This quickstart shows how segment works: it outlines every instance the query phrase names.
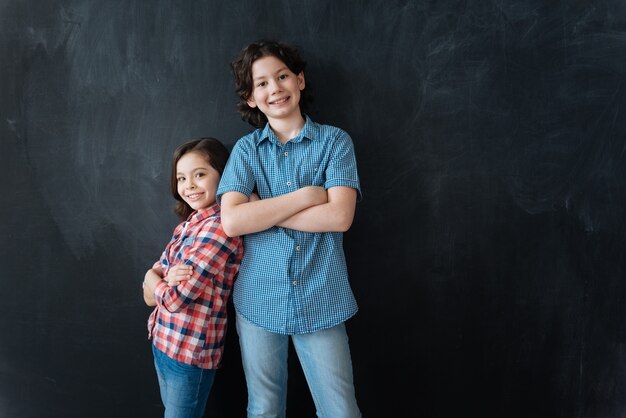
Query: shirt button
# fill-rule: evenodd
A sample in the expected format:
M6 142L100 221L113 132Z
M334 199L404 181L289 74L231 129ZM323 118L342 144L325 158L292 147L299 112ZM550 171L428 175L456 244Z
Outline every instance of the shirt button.
M290 186L291 184L291 183L289 180L286 184L288 185L286 186Z
M287 157L288 156L288 152L284 152L284 156Z
M301 246L299 245L297 245L296 248L297 251L300 251L301 250Z
M294 286L297 285L297 281L295 279L292 283Z

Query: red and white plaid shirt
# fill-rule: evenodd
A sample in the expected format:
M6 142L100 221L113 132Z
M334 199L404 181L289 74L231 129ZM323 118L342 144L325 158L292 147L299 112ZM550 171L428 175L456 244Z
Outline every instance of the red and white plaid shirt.
M207 369L219 369L223 352L224 340L227 324L227 303L243 254L243 244L239 237L231 238L226 235L221 226L219 205L215 204L208 208L192 213L188 219L177 226L160 260L154 266L160 266L166 276L170 267L182 263L193 265L192 278L175 287L169 287L164 280L155 287L154 295L157 305L148 320L148 339L152 338L154 346L174 360Z

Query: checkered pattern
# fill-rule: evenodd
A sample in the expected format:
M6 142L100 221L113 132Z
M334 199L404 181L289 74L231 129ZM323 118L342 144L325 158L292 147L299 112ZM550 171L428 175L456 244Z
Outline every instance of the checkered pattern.
M337 325L356 313L357 305L350 287L342 244L342 233L310 233L276 227L261 232L247 235L243 239L246 249L237 280L234 285L233 298L237 311L254 324L276 333L289 334L307 333ZM264 129L259 129L243 137L235 145L217 191L218 201L225 192L236 191L249 196L254 190L263 198L279 196L309 185L322 186L327 189L337 186L347 186L357 190L359 200L361 193L352 140L347 133L336 127L314 123L307 116L305 125L298 136L285 144L280 143L268 124Z
M149 338L153 339L155 347L173 359L185 363L208 369L219 368L223 352L224 339L227 326L227 301L243 255L243 247L241 238L229 238L221 227L219 206L215 204L209 208L194 212L187 220L176 227L170 242L166 247L160 261L155 266L160 264L165 275L171 266L183 263L194 266L191 279L171 288L164 282L159 283L155 289L154 294L157 304L148 321Z

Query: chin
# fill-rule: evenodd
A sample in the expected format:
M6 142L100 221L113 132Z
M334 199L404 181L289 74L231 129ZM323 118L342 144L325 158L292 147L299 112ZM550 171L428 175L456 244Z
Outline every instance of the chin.
M188 205L194 210L198 210L198 209L201 205L196 202L192 203L187 202Z

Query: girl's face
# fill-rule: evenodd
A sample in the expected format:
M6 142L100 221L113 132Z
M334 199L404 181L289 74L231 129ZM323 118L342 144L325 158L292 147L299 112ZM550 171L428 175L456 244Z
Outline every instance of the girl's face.
M220 179L220 174L210 165L202 154L193 151L183 155L178 161L176 165L177 179L177 189L178 193L185 202L195 210L204 209L215 203L215 196Z
M301 118L299 103L300 99L300 93L305 87L304 73L294 74L282 60L270 55L257 59L252 65L252 78L253 88L251 97L247 101L248 105L253 108L257 107L270 121L278 119Z

